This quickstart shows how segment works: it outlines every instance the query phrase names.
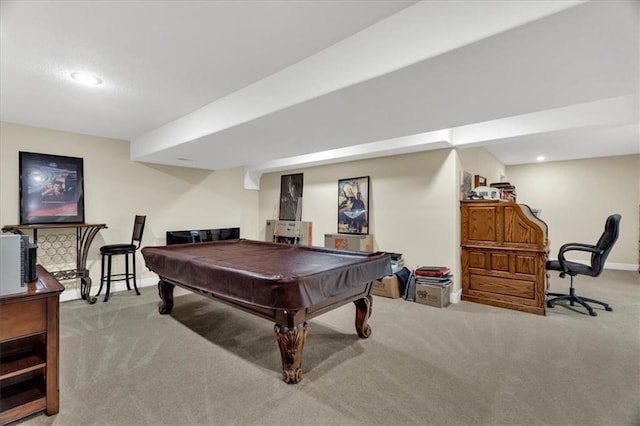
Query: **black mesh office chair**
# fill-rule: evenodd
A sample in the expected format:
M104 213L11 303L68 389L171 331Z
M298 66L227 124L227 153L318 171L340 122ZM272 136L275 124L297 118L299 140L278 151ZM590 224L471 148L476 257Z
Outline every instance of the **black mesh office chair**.
M592 245L579 243L569 243L561 246L558 255L558 260L550 261L546 262L546 269L551 270L560 271L560 277L564 278L566 274L570 275L571 281L569 294L553 293L548 293L547 296L555 296L547 301L547 306L552 309L557 301L567 300L572 307L577 303L585 307L591 316L597 316L597 314L587 302L599 304L603 306L606 311L612 311L612 308L606 303L585 297L577 296L573 285L573 278L577 275L587 275L593 277L597 277L602 273L605 262L611 250L619 235L619 225L621 218L621 214L613 214L607 218L604 231L596 245ZM565 254L570 251L579 251L591 253L591 261L589 265L566 260Z
M130 244L115 244L102 246L100 249L101 259L101 275L100 286L96 296L100 295L106 279L106 290L104 302L108 301L110 295L111 281L126 281L127 290L131 290L130 283L130 279L132 279L134 288L137 295L140 295L136 282L136 276L135 255L141 244L146 216L136 216L135 218L131 242ZM125 272L121 274L112 274L112 256L125 255ZM131 255L133 266L132 270L129 269L129 256ZM107 261L107 269L105 275L105 258Z

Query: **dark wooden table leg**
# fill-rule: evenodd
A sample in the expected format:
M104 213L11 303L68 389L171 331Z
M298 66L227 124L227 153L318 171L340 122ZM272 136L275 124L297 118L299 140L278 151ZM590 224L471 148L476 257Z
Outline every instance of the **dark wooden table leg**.
M89 275L89 271L86 266L89 250L93 240L100 230L106 227L106 225L100 224L98 225L89 226L85 228L76 227L76 267L77 275L81 281L81 298L85 300L90 304L94 304L98 298L90 295L92 281Z
M281 355L283 371L283 380L289 384L296 384L302 379L302 375L301 363L304 344L306 340L307 330L307 323L305 322L292 328L287 327L276 324L274 328Z
M174 304L173 296L173 292L175 285L166 282L161 279L158 283L158 290L161 301L158 307L160 314L170 314L173 308Z
M372 296L367 296L364 298L354 301L356 308L356 312L355 325L358 336L362 338L368 338L371 334L371 328L367 322L372 312Z
M92 282L91 278L88 275L88 270L87 272L87 276L80 276L80 286L81 298L87 301L90 305L96 303L97 297L90 295L91 288Z

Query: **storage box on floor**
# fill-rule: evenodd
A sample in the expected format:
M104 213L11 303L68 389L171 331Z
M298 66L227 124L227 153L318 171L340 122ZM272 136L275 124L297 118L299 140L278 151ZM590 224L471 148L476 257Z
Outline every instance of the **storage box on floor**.
M380 280L375 280L372 292L373 295L391 298L398 298L401 296L400 291L400 284L398 278L394 275L390 276L386 276Z
M415 289L415 302L440 308L444 307L450 304L450 296L451 284L443 286L420 284L416 284Z
M369 252L373 252L373 234L365 235L333 234L325 234L325 247L333 249L357 251Z

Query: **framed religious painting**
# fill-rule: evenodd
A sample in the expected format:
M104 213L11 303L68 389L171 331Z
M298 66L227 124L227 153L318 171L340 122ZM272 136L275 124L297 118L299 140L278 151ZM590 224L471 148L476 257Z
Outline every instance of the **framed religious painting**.
M72 157L26 152L19 152L19 192L20 224L84 223L83 159Z
M369 177L363 177L343 179L338 181L338 233L353 234L369 234L369 219L368 215L369 209Z

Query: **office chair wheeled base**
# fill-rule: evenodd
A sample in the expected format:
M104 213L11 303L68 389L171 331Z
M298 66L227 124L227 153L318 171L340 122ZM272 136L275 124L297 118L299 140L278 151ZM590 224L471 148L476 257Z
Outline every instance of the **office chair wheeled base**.
M547 293L548 296L557 296L553 298L546 301L549 308L554 308L556 301L568 300L571 306L575 306L575 302L579 304L586 308L590 316L597 316L597 314L587 302L599 304L603 306L606 311L612 311L613 309L607 304L603 302L588 298L577 296L575 294L575 290L572 286L570 289L570 294L554 293Z

